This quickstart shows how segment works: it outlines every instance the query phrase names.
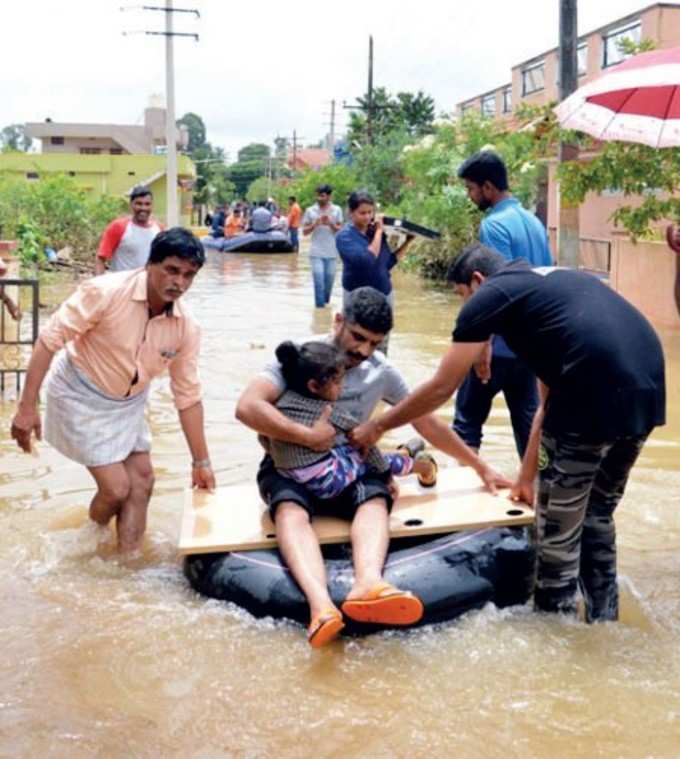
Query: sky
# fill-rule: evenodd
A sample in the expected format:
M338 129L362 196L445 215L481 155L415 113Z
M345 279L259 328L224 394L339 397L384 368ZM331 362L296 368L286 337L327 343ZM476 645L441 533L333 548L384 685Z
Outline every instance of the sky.
M192 110L205 120L209 141L224 148L233 162L239 149L252 141L271 144L277 135L292 138L294 130L303 145L319 141L329 130L331 100L337 101L336 134L346 125L348 111L341 106L366 92L368 36L374 36L374 84L393 92L423 90L435 99L438 113L451 112L457 102L510 81L510 67L558 45L559 0L486 0L480 3L457 0L418 0L417 4L382 0L346 0L340 3L293 0L289 3L262 0L253 5L222 0L173 0L176 8L198 8L200 19L184 13L173 13L176 32L197 33L201 39L174 38L176 116ZM133 33L164 28L164 14L121 0L0 0L2 15L0 30L0 126L50 118L54 121L140 124L151 96L165 92L165 45L163 37ZM650 5L651 0L578 0L579 35ZM143 3L162 6L164 0Z

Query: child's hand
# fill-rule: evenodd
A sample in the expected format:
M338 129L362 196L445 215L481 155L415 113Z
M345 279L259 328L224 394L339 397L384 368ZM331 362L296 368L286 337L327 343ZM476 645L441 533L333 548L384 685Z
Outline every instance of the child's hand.
M387 484L388 489L391 496L395 504L399 496L399 487L394 477L391 477Z

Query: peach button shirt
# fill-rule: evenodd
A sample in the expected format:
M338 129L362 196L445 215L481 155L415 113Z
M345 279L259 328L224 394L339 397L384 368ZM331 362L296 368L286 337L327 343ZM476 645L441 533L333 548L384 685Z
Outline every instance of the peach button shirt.
M180 302L175 301L170 309L150 319L147 298L147 269L135 270L104 274L85 281L56 311L42 330L39 338L50 352L55 352L65 346L74 365L107 395L120 398L138 394L148 386L151 380L168 369L172 394L177 410L187 409L201 400L201 389L198 371L198 359L200 347L200 327Z

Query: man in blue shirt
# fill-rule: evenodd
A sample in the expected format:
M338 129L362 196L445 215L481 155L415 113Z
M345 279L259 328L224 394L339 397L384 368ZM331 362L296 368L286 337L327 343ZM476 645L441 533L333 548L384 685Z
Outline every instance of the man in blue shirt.
M453 428L471 448L479 449L482 438L482 427L488 417L494 397L502 390L510 413L517 451L522 459L528 442L532 421L538 405L538 395L535 377L508 347L502 337L494 336L482 358L468 375L457 393ZM458 175L465 183L469 199L486 214L480 225L479 238L481 243L496 250L509 260L526 259L534 267L553 266L546 229L537 217L525 210L509 191L506 167L501 158L491 151L481 151L468 158L459 168Z

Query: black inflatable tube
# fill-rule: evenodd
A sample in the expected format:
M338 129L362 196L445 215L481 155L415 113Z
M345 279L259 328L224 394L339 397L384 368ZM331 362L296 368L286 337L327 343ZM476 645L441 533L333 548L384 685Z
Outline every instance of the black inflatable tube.
M500 608L526 602L531 594L534 565L534 551L525 528L493 528L447 535L415 544L413 540L392 541L384 572L386 580L419 595L426 611L419 625L448 621L491 602ZM278 549L251 551L192 555L185 558L184 571L192 587L202 595L235 603L257 617L287 618L306 625L310 619L306 600L281 559ZM338 607L345 598L353 578L350 550L347 545L324 547L330 595ZM356 624L349 621L344 631L349 634L364 634L377 631L380 627Z
M210 236L202 238L204 248L215 249L224 252L287 253L293 252L293 247L288 235L280 231L272 231L265 233L248 232L231 238L214 238Z

